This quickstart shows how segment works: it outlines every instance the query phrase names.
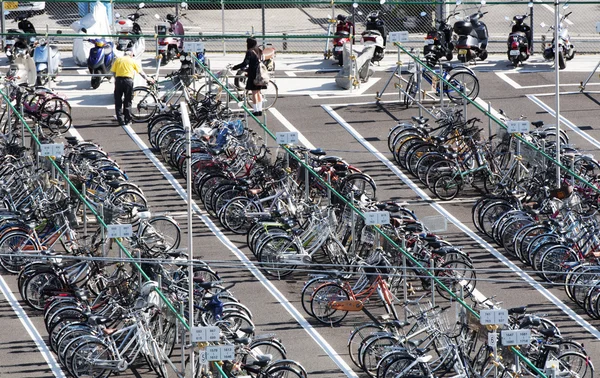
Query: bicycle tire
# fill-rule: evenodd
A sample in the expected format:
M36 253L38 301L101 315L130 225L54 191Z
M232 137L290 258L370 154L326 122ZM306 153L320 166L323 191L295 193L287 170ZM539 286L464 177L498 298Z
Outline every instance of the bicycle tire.
M273 107L277 101L279 94L277 86L273 80L269 80L269 84L267 85L267 89L262 89L261 93L263 100L263 110L267 110ZM248 90L245 93L245 104L247 107L251 107L254 105L252 101L252 91Z
M60 291L66 289L61 279L53 272L47 271L49 272L42 272L32 276L25 282L25 297L23 298L27 305L33 309L39 311L43 311L46 300L52 295L49 291Z
M100 340L95 341L89 340L80 345L74 350L72 358L71 369L72 374L76 377L107 378L113 371L109 369L100 367L100 368L95 367L93 361L98 360L112 361L113 359L112 353L109 346Z
M264 272L273 277L282 278L291 275L297 267L297 263L289 263L285 262L285 258L289 256L295 256L301 254L301 248L295 243L293 239L286 235L275 235L263 241L257 248L257 259L260 263L259 265Z
M358 354L360 347L365 339L375 333L384 331L385 329L384 325L373 323L367 323L359 326L354 329L351 333L348 340L347 344L348 352L350 356L351 360L357 367L362 368L358 360Z
M473 101L477 98L480 89L479 82L476 76L467 71L460 71L450 75L447 81L451 84L468 98ZM454 88L448 88L446 93L451 102L462 104L464 99Z
M156 256L160 254L164 254L179 248L181 240L181 230L178 223L170 217L166 216L152 216L143 226L139 238L144 247L145 252L150 254L152 256Z
M63 110L57 110L47 114L41 122L41 126L46 128L51 131L53 135L60 135L64 134L71 128L72 124L72 119L70 114Z
M311 314L321 323L327 325L339 324L348 315L348 311L333 309L330 306L333 301L345 300L349 300L350 296L344 288L334 283L326 283L317 288L311 297Z
M132 93L131 113L132 121L137 123L142 122L146 122L158 112L159 104L157 97L152 91L145 87L134 87Z

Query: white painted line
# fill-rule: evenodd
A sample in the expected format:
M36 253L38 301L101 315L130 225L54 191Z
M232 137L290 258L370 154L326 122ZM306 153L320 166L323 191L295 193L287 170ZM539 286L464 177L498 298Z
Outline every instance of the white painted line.
M208 216L203 213L196 203L192 199L192 208L197 215L202 221L213 233L244 265L287 311L323 350L343 372L348 377L358 378L358 376L350 367L320 334L307 321L303 316L289 301L263 274L221 231L212 221ZM170 183L184 201L189 200L185 190L173 176L158 159L130 126L124 126L123 128L142 151Z
M597 148L600 149L600 142L599 142L588 134L580 129L579 127L564 117L564 116L560 115L560 121L563 123L580 136ZM549 113L551 116L556 117L556 111L533 95L527 95L528 98L540 107ZM574 93L579 93L578 91Z
M280 123L290 131L294 132L298 132L300 142L307 148L311 149L315 149L315 146L294 127L278 110L274 108L270 108L269 111L278 119Z
M431 206L442 215L444 216L459 229L469 236L497 258L501 262L550 301L557 307L575 321L588 332L598 339L600 339L600 332L588 322L566 305L553 294L498 251L491 245L470 229L453 215L439 204L432 200L430 196L414 183L394 164L368 142L349 124L334 111L331 106L321 105L325 110L335 120L362 145L393 172L418 195L425 200L431 201Z
M500 72L496 72L496 75L514 88L517 89L518 89L522 88L520 84L519 84L515 81L511 79L504 73Z
M62 378L66 377L52 354L43 340L41 336L29 318L8 286L3 277L0 276L0 290L9 303L15 313L40 352L52 371L55 377Z
M554 16L555 12L554 8L547 4L542 4L542 6L548 10L549 10ZM568 19L564 20L564 21L570 25L574 25L573 22ZM534 0L537 2L541 2L541 0ZM560 13L559 11L559 16L563 16Z
M586 93L589 94L593 94L600 93L599 91L587 91L587 90L583 92L579 91L574 91L560 92L559 95L569 95ZM553 92L548 92L550 93L531 94L526 96L542 97L547 96L553 96L556 94ZM576 85L579 86L579 84Z
M285 71L285 74L290 77L297 77L296 73L292 71Z

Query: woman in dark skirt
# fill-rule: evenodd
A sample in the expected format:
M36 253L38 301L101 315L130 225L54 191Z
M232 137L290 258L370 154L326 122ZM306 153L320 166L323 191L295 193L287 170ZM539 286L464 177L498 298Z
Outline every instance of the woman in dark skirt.
M246 89L252 92L251 97L252 95L253 110L252 114L256 116L262 116L262 96L260 90L268 88L265 86L258 86L254 84L254 81L261 57L262 52L257 45L257 41L251 37L246 40L247 47L247 51L243 62L231 68L236 70L247 67L247 74Z

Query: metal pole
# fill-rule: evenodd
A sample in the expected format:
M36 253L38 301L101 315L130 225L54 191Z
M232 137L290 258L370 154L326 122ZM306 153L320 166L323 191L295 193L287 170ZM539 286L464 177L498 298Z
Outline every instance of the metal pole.
M194 276L193 267L193 240L192 217L192 170L191 166L192 162L191 157L191 124L188 111L188 107L186 102L181 102L181 113L183 126L186 131L186 155L187 165L186 169L187 189L187 212L188 234L188 258L189 264L188 268L189 284L189 310L188 322L190 327L194 327L194 284L193 280ZM191 376L195 376L194 352L194 348L190 348L190 360Z
M84 236L87 236L87 206L84 205L83 208L82 218L84 231ZM82 185L82 193L85 199L87 196L87 191L85 181Z
M6 19L5 21L4 6L4 2L3 0L0 4L0 10L1 14L0 23L0 29L2 33L5 33L5 25ZM2 39L2 49L4 49L5 45L5 40L6 36L5 35Z
M305 172L305 200L308 201L309 199L309 177L308 162L309 162L308 157L308 152L306 152L305 155L305 165L306 163Z
M444 84L443 80L439 80L438 83L439 87L440 107L442 110L444 107L444 88L445 82ZM439 73L441 77L443 75L443 71L441 59L440 58L439 63L440 70Z
M555 0L555 24L554 37L555 59L555 106L556 128L556 154L555 158L557 162L560 162L560 97L560 92L559 57L560 53L559 38L560 38L559 31L560 18L559 9L560 0ZM558 164L556 167L556 183L557 187L560 187L560 168Z
M417 97L416 99L418 104L420 105L422 100L421 95L421 89L422 77L421 68L416 59L414 59L415 68L417 75ZM419 107L419 117L422 117L422 110L420 106Z
M408 276L407 275L406 256L403 252L402 254L402 263L403 275L404 279L403 290L404 302L407 303L408 299L408 284L407 280ZM408 313L407 306L404 306L404 320L406 321L408 317ZM406 241L404 236L402 239L402 248L405 252L406 250Z
M531 31L530 29L531 37L531 42L530 51L533 56L534 48L534 29L535 25L534 20L534 8L532 0L530 0L531 2L529 3L530 11L530 19Z
M491 102L488 102L488 137L490 137L493 135L492 132L492 127L491 110Z
M222 20L222 35L225 35L225 9L223 0L221 0L221 4ZM226 53L226 43L224 37L222 41L223 47L223 54L225 57Z
M435 264L433 259L430 259L430 264L432 276L431 281L431 288L432 302L432 306L435 306L435 279L434 281L435 273Z
M266 16L265 14L266 12L265 7L265 3L261 1L261 7L262 25L262 32L263 36L262 41L263 46L266 42L264 37L266 33L266 24L265 20Z

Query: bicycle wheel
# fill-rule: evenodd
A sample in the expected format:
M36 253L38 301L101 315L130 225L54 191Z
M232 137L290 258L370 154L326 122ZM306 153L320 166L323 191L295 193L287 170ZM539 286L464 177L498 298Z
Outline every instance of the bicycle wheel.
M274 106L278 98L278 88L274 81L270 79L267 89L262 89L261 93L263 100L263 110L267 110ZM245 102L246 106L251 107L254 105L252 98L252 91L247 90L245 94Z
M100 378L107 378L113 371L102 366L105 364L114 360L109 346L99 340L95 341L89 340L76 348L72 356L71 371L75 377Z
M111 204L122 210L116 218L120 223L133 223L135 219L134 209L147 209L147 201L144 195L139 192L131 190L123 190L115 192L110 200Z
M347 315L349 311L335 309L331 307L332 303L338 301L345 301L351 298L344 288L334 283L327 283L317 289L312 296L311 301L311 313L318 321L326 325L331 325L340 323Z
M0 241L0 266L10 273L16 274L31 260L26 257L27 253L32 253L37 254L41 249L41 247L37 241L25 232L16 231L5 235Z
M461 95L461 93L471 100L475 100L477 98L479 91L479 83L478 79L474 75L469 72L465 71L461 71L451 75L447 81L457 89L449 88L446 89L448 97L452 102L460 104L463 103L464 98Z
M559 366L559 372L556 376L565 377L592 378L594 374L594 368L589 358L581 353L573 352L566 352L558 356Z
M268 378L305 378L305 375L300 371L290 366L274 366L276 367L271 367L266 370L263 377Z
M462 290L463 297L466 298L470 296L475 288L476 282L476 274L473 266L462 260L446 261L438 267L436 267L435 276L456 296L460 296ZM441 296L449 300L453 300L453 296L439 285L435 288Z
M145 247L146 252L149 252L152 256L156 256L161 253L166 253L179 248L181 237L181 230L177 222L171 218L166 216L154 216L145 223L139 237L141 242Z
M69 130L72 125L72 119L69 113L63 110L57 110L47 114L41 123L42 127L46 127L54 134L65 134Z
M25 283L24 293L25 293L24 301L32 308L39 311L43 311L46 300L50 297L54 295L53 292L65 289L61 279L52 271L38 273L30 277Z
M238 197L232 199L222 208L224 224L222 225L229 230L237 234L244 234L248 231L252 224L246 216L246 213L251 212L259 212L260 210L259 205L247 197Z
M265 240L257 249L257 258L260 263L260 267L269 275L280 278L285 277L293 273L297 266L297 263L293 260L301 251L297 244L288 235L275 235ZM293 262L286 262L291 258Z
M52 97L45 100L40 104L39 111L39 116L44 119L47 114L57 111L63 111L70 115L71 113L71 107L69 103L65 100L59 97Z
M390 348L399 344L399 340L395 336L388 334L383 334L369 338L361 349L360 360L361 367L368 376L372 377L376 377L378 363L387 352L389 352Z
M579 261L577 254L574 250L566 246L560 245L546 250L540 259L541 276L549 282L556 283L563 282L570 263Z
M386 329L381 325L373 323L367 323L356 327L351 333L347 345L348 351L352 361L357 367L361 368L358 359L358 354L360 347L367 337L371 336L375 333L384 331Z
M250 349L251 353L246 356L245 363L247 364L251 364L257 360L253 357L256 356L268 354L272 356L272 361L277 361L286 359L287 355L287 352L284 346L276 339L266 339L257 341L250 344Z
M344 195L345 197L358 199L367 198L370 200L375 200L376 196L376 185L372 178L365 174L359 173L354 173L343 179L340 185L339 190L340 194Z
M145 87L135 87L133 90L131 112L132 121L137 122L145 122L152 118L158 110L159 106L158 100L155 94Z
M459 181L454 175L442 175L435 181L432 189L434 194L441 200L449 201L454 199L459 193L461 189L461 185Z
M416 98L418 89L416 85L415 80L414 74L411 74L411 75L407 81L406 88L406 93L404 93L404 104L406 108L407 108L412 105L414 101L413 99Z
M429 373L422 363L416 363L415 358L407 353L405 354L398 354L392 361L388 363L382 375L378 375L379 378L394 378L398 377L425 378L429 376Z

